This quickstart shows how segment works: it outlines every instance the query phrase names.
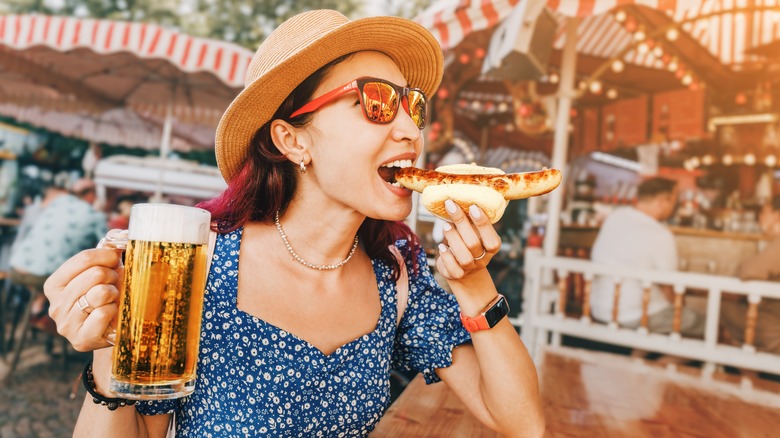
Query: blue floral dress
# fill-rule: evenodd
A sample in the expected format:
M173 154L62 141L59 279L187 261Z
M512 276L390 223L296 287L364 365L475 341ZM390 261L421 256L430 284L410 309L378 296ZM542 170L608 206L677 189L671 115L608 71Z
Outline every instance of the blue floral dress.
M390 401L390 369L414 370L422 373L427 383L440 381L434 369L452 365L452 348L471 340L458 318L459 309L455 298L440 288L431 274L423 250L413 254L406 241L398 241L396 245L404 256L409 274L409 302L400 324L396 325L397 317L396 286L389 266L380 260L372 260L382 306L379 322L374 331L344 345L328 356L307 342L237 308L238 258L242 234L240 230L218 236L205 296L197 380L194 393L183 399L137 403L135 408L144 415L176 413L177 436L212 437L266 435L273 436L364 436L374 428ZM415 259L419 269L415 275L411 269Z

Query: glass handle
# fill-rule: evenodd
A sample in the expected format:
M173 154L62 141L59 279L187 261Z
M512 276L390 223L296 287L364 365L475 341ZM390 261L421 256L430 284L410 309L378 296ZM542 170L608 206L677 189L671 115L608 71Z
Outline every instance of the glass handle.
M123 251L127 248L128 238L128 230L118 229L112 229L107 232L97 245L97 248L102 249L110 249ZM109 326L103 336L106 341L112 346L115 346L116 336L116 326Z

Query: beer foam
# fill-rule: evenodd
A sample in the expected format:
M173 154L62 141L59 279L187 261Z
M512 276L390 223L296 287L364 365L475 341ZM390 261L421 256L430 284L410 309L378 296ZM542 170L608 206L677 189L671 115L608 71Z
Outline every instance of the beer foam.
M132 207L129 225L128 239L132 240L200 244L208 244L211 218L210 212L199 208L168 204L137 204Z

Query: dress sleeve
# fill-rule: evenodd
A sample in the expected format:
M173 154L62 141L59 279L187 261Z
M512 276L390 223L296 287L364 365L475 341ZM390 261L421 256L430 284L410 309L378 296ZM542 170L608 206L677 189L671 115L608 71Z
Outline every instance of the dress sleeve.
M471 340L470 334L463 328L459 318L460 309L455 297L442 289L435 280L427 263L425 252L420 247L414 254L406 243L398 248L404 256L409 274L409 298L408 305L399 324L395 339L392 365L394 369L421 372L428 384L441 381L434 369L449 367L452 363L452 349Z

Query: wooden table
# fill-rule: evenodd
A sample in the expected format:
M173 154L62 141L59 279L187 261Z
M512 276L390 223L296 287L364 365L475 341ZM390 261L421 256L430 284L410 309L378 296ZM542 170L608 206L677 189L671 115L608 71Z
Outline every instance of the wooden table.
M426 386L423 377L419 375L413 379L395 402L388 409L385 415L370 436L372 438L387 438L394 437L403 438L414 437L469 438L492 438L501 436L483 426L448 388L446 384L442 382Z
M780 383L753 378L753 389L741 389L738 376L716 373L710 381L699 377L700 369L681 367L679 371L671 372L661 365L615 354L560 347L545 349L539 368L539 378L546 423L545 437L630 437L634 438L683 437L775 437L780 429ZM419 375L388 410L370 437L469 437L499 437L479 423L443 382L427 386Z

